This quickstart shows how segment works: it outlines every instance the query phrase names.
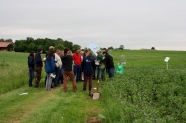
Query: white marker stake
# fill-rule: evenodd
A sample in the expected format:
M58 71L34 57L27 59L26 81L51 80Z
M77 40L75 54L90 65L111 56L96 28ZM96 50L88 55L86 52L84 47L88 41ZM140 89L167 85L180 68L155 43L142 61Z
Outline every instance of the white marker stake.
M166 63L167 65L167 71L168 69L168 62Z
M168 71L168 62L170 58L171 57L166 57L164 61L166 62L166 67Z

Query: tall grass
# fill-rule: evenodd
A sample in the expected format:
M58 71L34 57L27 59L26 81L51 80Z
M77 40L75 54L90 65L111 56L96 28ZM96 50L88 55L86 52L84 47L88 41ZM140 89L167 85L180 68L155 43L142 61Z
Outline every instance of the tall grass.
M1 80L0 84L1 88L0 93L2 93L13 90L14 89L18 88L22 86L27 83L28 79L28 75L27 72L28 72L26 68L23 68L19 66L15 63L12 63L10 67L10 65L8 66L4 66L0 68L1 70L2 68L3 70L4 71L0 72L1 76ZM5 67L9 67L8 68L7 70ZM3 68L5 68L4 70Z
M0 94L7 92L20 87L26 84L28 84L28 70L27 61L29 53L22 53L10 52L0 51L0 85L1 89L0 90Z

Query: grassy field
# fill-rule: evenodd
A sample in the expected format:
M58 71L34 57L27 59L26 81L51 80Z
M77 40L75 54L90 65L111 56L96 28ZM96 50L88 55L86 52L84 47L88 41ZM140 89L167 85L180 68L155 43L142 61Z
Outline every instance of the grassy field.
M176 122L181 123L186 122L186 76L186 51L149 51L128 50L118 51L120 50L110 52L114 59L115 64L116 64L123 60L120 55L125 55L125 60L126 62L124 75L117 75L112 79L107 78L103 85L100 85L102 94L100 100L93 100L88 96L88 92L82 91L82 82L78 83L77 82L78 92L74 93L70 81L69 84L69 93L63 93L62 86L46 92L44 89L44 81L45 73L43 68L42 79L38 89L28 87L28 76L27 61L28 53L0 52L0 119L0 123L18 122L29 123L45 123L49 122L58 123L83 123L96 121L110 123L140 123L144 122L151 123L165 123ZM168 70L166 70L166 64L164 61L165 57L170 57ZM24 92L28 92L28 95L18 95ZM99 118L102 120L97 119L100 114L106 117ZM95 87L96 82L94 82Z

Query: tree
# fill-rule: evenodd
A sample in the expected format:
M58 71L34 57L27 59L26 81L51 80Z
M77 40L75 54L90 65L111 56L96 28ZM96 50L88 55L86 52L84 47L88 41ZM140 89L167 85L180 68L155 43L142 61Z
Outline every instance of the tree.
M62 50L64 49L64 46L61 44L59 44L55 46L56 51L57 49Z
M124 49L124 45L120 45L119 49L122 50Z
M6 39L5 42L12 42L12 39Z
M55 45L62 44L64 43L63 39L59 38L57 38Z
M112 47L108 47L108 50L112 50L115 49L111 46Z
M29 43L34 43L34 39L31 37L27 37L26 42L27 45L31 44Z
M155 50L155 47L152 47L151 50Z
M7 45L8 51L12 51L14 48L13 44L9 44L8 47Z
M72 52L73 52L77 49L81 49L81 46L80 46L76 44L74 44L73 47Z
M102 50L106 50L108 48L99 48Z
M25 52L27 48L27 45L23 43L19 43L21 44L18 46L20 52Z
M28 52L31 52L33 49L35 52L35 44L34 43L30 43L28 46Z
M73 43L69 41L65 40L64 42L63 39L59 38L55 39L44 38L46 39L39 38L35 40L31 37L27 37L26 40L16 40L15 43L14 48L15 52L30 52L32 50L37 51L38 48L42 48L43 49L43 53L44 53L49 50L50 45L51 46L54 46L56 50L57 49L62 50L66 47L73 51L75 49L80 49L81 47L80 45L74 44L73 46ZM4 39L0 39L2 41L4 41ZM10 40L9 38L8 40Z
M71 50L73 50L73 43L66 40L64 42L64 47L66 47L70 49Z
M4 42L5 41L2 37L2 39L0 39L0 42Z

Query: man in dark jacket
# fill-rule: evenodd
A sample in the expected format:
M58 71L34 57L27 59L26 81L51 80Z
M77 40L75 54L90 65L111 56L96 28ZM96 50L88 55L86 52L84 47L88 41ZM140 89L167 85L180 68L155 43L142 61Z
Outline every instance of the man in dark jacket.
M29 57L28 58L28 62L29 76L29 87L33 86L32 85L32 82L34 78L34 56L35 52L33 51L31 51Z
M89 96L91 96L92 84L92 80L94 72L95 61L92 56L92 52L90 50L87 52L87 56L83 59L82 67L84 74L84 79L83 90L86 90L87 82L88 80L89 82Z
M72 84L74 92L78 91L77 90L75 78L74 74L72 70L73 59L72 55L68 55L67 53L69 50L70 49L66 48L64 50L64 56L61 57L63 65L62 66L63 71L62 72L64 81L63 82L63 86L64 92L68 92L67 84L68 78L69 76L70 78L70 79L72 82Z
M41 53L44 51L40 48L39 47L37 54L35 56L35 67L36 75L35 84L35 88L38 88L39 87L39 83L41 79L41 76L43 64L42 62L43 62L41 57Z
M108 70L109 78L112 78L114 75L114 64L113 57L109 54L107 53L109 52L103 52L103 54L105 58L104 59L99 62L101 62L105 63L107 70Z

